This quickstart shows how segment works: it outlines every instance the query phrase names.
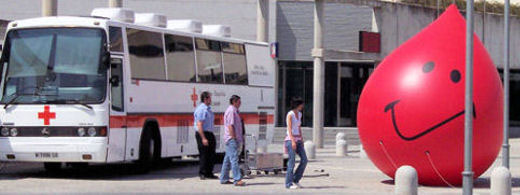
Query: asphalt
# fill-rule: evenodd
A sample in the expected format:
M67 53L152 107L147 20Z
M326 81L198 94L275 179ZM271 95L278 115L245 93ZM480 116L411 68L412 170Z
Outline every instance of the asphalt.
M0 194L200 194L204 193L219 194L290 194L294 193L311 194L392 194L394 189L393 180L380 172L368 159L360 157L359 146L349 146L349 152L347 157L336 157L333 145L327 145L324 149L317 149L317 159L310 161L301 183L305 188L294 190L287 190L284 186L284 174L267 174L262 173L258 175L254 171L252 176L245 179L247 186L241 187L219 184L218 180L200 180L197 175L197 159L190 159L159 164L148 173L144 174L135 171L135 166L131 164L105 165L93 165L86 168L67 168L57 173L46 173L42 165L37 163L16 163L2 164L0 171ZM513 178L513 194L520 194L520 139L512 139L511 144L511 170ZM475 181L474 194L489 194L490 183L489 179L492 169L500 164L500 156L489 170ZM419 186L419 194L461 194L461 188ZM269 152L281 152L283 147L279 144L269 146ZM216 165L215 170L220 170L220 165Z

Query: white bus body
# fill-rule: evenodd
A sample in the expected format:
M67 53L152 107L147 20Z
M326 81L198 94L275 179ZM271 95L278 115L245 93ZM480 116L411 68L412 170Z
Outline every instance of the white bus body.
M77 17L57 16L13 21L8 26L1 63L2 67L0 119L1 124L0 141L0 160L5 161L113 163L135 161L150 156L166 158L198 154L193 125L193 111L200 102L200 94L204 91L211 91L213 102L212 109L216 117L217 152L223 153L223 113L229 105L229 97L234 94L241 96L242 104L240 111L245 123L246 133L256 135L260 146L269 144L273 138L274 125L273 120L275 106L274 79L275 71L268 44L171 30L164 28L139 25L95 17Z

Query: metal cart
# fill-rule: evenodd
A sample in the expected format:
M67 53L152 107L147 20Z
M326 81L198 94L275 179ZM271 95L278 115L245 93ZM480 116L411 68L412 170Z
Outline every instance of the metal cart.
M268 175L270 171L276 174L280 173L283 169L283 153L257 153L257 140L255 136L247 133L246 137L250 137L254 144L254 153L246 149L244 157L244 165L243 167L245 175L251 175L253 171L256 171L256 174L261 174L262 172Z

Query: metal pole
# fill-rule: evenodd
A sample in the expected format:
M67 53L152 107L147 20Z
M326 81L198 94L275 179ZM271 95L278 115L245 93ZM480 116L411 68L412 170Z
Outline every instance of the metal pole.
M43 0L41 1L42 5L41 6L42 16L56 16L57 14L57 0Z
M119 6L119 8L123 6L122 0L109 0L109 7L114 8L118 8Z
M509 104L510 98L509 100L510 88L509 84L510 76L510 57L509 59L510 53L510 24L509 20L510 2L509 0L505 0L504 5L505 3L504 12L504 105L503 128L503 134L502 157L502 165L509 169L509 141L508 143L509 135Z
M462 172L463 178L463 195L471 195L473 191L473 181L472 160L472 134L473 126L472 128L473 98L473 30L473 0L467 0L466 3L466 54L465 58L466 62L465 79L465 120L464 127L465 125L464 164L464 171Z
M314 25L314 47L312 51L312 56L314 59L314 63L313 94L313 141L317 148L323 148L323 115L324 89L324 59L323 38L324 16L323 17L324 0L315 0Z
M257 0L257 41L262 42L268 42L268 23L269 5L269 1L267 0Z
M437 8L436 6L437 12L437 19L439 17L439 13L440 9L439 11L440 3L439 1L441 0L437 0L437 5L436 3Z

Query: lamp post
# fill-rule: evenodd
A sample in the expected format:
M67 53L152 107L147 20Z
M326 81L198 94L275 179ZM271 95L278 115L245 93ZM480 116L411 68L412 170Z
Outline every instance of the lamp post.
M473 190L473 176L474 174L472 170L472 154L473 122L472 118L473 108L473 30L474 26L473 21L473 0L467 0L466 3L466 54L465 58L466 62L465 79L465 120L464 125L465 129L464 138L464 171L462 172L463 178L463 195L471 195Z
M509 0L505 0L504 3L504 60L504 71L503 69L504 77L504 103L503 126L503 134L502 157L502 165L509 169L509 140L508 142L509 136L509 100L510 88L509 84L510 76L510 63L509 65L510 59L509 60L510 52L510 42L509 44L510 36L510 24L509 20L510 2Z

